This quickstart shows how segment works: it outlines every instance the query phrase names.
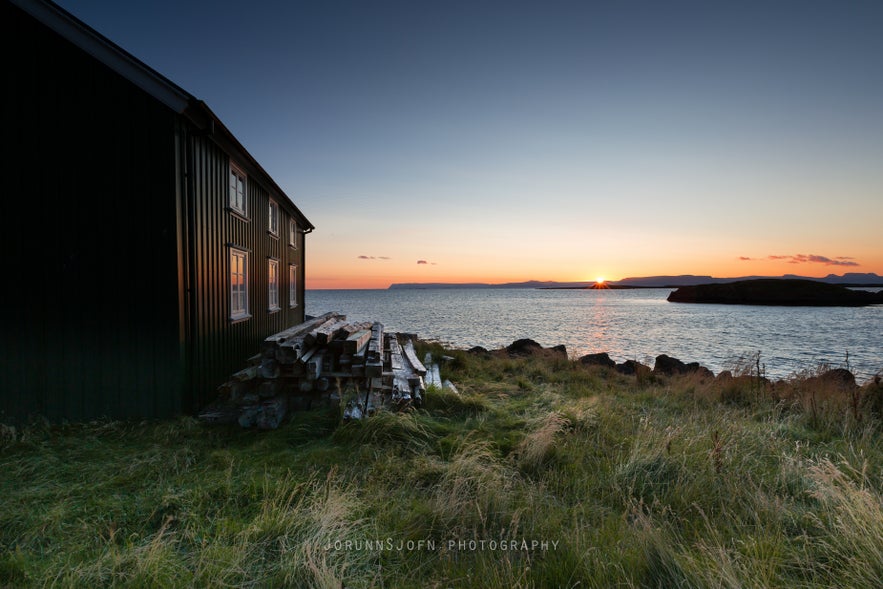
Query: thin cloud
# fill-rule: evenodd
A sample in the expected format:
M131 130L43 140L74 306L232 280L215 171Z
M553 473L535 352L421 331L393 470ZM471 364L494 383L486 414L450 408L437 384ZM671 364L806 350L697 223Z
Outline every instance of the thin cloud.
M418 266L419 265L437 265L437 263L436 262L432 262L425 260L421 260L423 259L417 261Z
M833 266L842 266L851 267L860 266L860 264L854 261L855 258L847 256L840 256L833 258L825 256L813 254L797 254L795 255L770 255L766 257L770 260L784 260L791 264L819 264ZM751 260L751 258L744 257L740 257L740 260Z
M388 260L392 258L390 258L386 256L376 256L360 255L356 258L362 260Z
M417 263L419 265L424 265L428 264L428 261L424 260L418 260Z
M812 254L806 255L799 254L794 257L794 263L816 263L825 265L846 266L858 266L859 264L853 261L847 260L840 258L834 259L824 256Z

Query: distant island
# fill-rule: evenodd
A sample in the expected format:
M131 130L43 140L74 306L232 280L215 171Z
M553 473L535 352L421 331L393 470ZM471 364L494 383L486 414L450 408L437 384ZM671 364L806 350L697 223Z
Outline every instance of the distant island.
M634 288L674 288L705 284L723 284L750 280L775 279L803 280L845 286L883 286L883 277L873 273L848 273L841 275L830 274L822 278L818 278L793 275L784 275L779 277L761 276L748 276L728 278L718 278L710 276L683 275L671 276L630 277L617 281L606 281L603 286L611 289ZM530 280L530 281L494 284L490 283L398 283L389 285L388 289L510 289L523 288L546 289L589 289L597 287L595 281L566 282Z
M669 302L788 306L845 306L852 307L876 304L883 304L883 291L873 292L852 290L844 286L803 279L756 279L725 283L683 286L672 292L667 298Z

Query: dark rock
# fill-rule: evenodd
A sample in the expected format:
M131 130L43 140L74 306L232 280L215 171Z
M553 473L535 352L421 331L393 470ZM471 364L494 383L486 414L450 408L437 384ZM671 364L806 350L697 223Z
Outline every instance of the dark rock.
M856 386L855 376L848 370L841 368L826 371L819 377L825 380L835 382L849 386Z
M733 379L733 375L731 371L727 370L725 370L718 374L717 379L719 381L724 382L729 381Z
M883 417L883 384L877 376L873 382L863 386L860 405L863 411L879 419Z
M633 360L628 360L620 364L615 364L615 370L620 373L626 375L636 375L639 373L647 373L651 372L650 367Z
M655 373L669 376L677 374L683 374L687 372L687 365L678 359L669 356L665 354L662 354L656 357L653 372Z
M851 389L857 387L855 376L849 371L845 369L839 368L837 369L830 369L819 375L806 379L806 384L811 385L820 384L824 384L838 388L847 389Z
M701 365L697 362L693 362L686 364L686 373L697 374L703 378L714 379L715 377L711 370Z
M468 353L476 355L480 355L484 356L490 353L486 348L479 346L474 346L468 350Z
M566 346L562 344L563 345L556 345L549 349L552 353L563 356L567 359L567 351Z
M579 362L584 365L593 365L604 366L610 368L614 368L616 364L605 351L604 353L597 353L585 355L579 358Z
M514 341L513 343L506 347L506 352L513 356L530 356L542 351L543 349L540 344L533 340L525 338Z
M681 374L697 374L707 378L714 378L714 374L708 369L702 366L697 362L685 363L675 358L663 354L656 357L653 373L669 376Z

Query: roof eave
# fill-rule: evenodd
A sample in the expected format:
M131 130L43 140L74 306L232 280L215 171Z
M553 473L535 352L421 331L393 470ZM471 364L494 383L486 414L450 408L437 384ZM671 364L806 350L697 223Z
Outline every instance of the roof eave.
M56 4L48 0L9 0L15 5L140 88L173 111L187 118L199 129L214 134L220 132L229 148L236 152L236 157L247 162L265 184L281 197L285 198L300 218L301 223L309 232L315 228L286 194L203 101L197 99L188 92L114 43Z
M182 113L193 98L190 94L90 27L56 4L46 1L24 0L9 0L15 5L38 20L75 45L109 67L176 112Z

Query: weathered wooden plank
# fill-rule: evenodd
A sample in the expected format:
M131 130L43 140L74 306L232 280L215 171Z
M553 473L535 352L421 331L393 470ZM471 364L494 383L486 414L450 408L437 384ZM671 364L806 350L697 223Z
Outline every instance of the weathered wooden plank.
M240 371L233 374L232 377L233 380L240 382L251 380L258 376L259 366L252 365Z
M443 389L449 390L454 393L459 395L459 391L455 385L449 380L445 379L443 383Z
M399 409L403 408L412 402L411 388L406 377L401 372L394 375L393 380L391 398L392 403Z
M376 321L372 326L372 335L369 341L366 357L365 368L365 375L369 377L381 376L383 372L383 325Z
M403 351L406 359L411 365L415 372L421 376L425 375L427 371L425 366L420 361L417 356L413 341L410 339L406 339L403 347Z
M338 320L334 322L323 324L322 326L315 329L316 339L316 345L326 345L340 335L347 332L345 328L350 324L345 320Z
M326 343L328 346L337 353L345 353L346 343L352 335L366 330L370 332L372 324L369 322L364 322L352 323L346 322L338 331L334 338ZM350 353L352 353L352 344L350 344Z
M405 370L405 364L402 349L395 334L387 334L386 339L390 354L390 370L394 372Z
M309 362L313 355L314 355L321 349L317 347L312 347L301 355L299 359L299 365L305 365Z
M372 335L371 328L367 329L363 329L353 333L347 337L347 339L342 342L342 353L351 355L355 354L366 346Z
M260 429L276 429L281 423L288 409L287 395L277 395L277 396L257 404L244 407L238 419L239 424L243 427L256 427Z
M276 337L275 341L265 341L264 355L273 357L282 364L291 364L297 361L311 344L308 340L309 335L316 329L328 324L342 320L344 316L333 313L329 313L282 332L285 337Z
M259 374L261 378L273 379L278 377L279 373L279 363L274 359L266 357L259 368Z
M265 346L273 347L293 337L309 331L322 324L326 321L331 318L345 319L345 316L333 312L329 312L309 320L267 337L264 341Z
M320 334L324 334L324 329L328 328L339 321L340 317L338 315L325 320L324 322L318 325L308 332L303 336L304 346L311 347L317 344Z
M433 362L431 353L426 353L424 360L424 364L427 368L427 371L425 375L425 383L427 388L433 386L438 388L442 388L442 382L438 365Z
M325 351L324 349L319 349L309 360L307 363L307 378L314 380L318 378L322 373Z

